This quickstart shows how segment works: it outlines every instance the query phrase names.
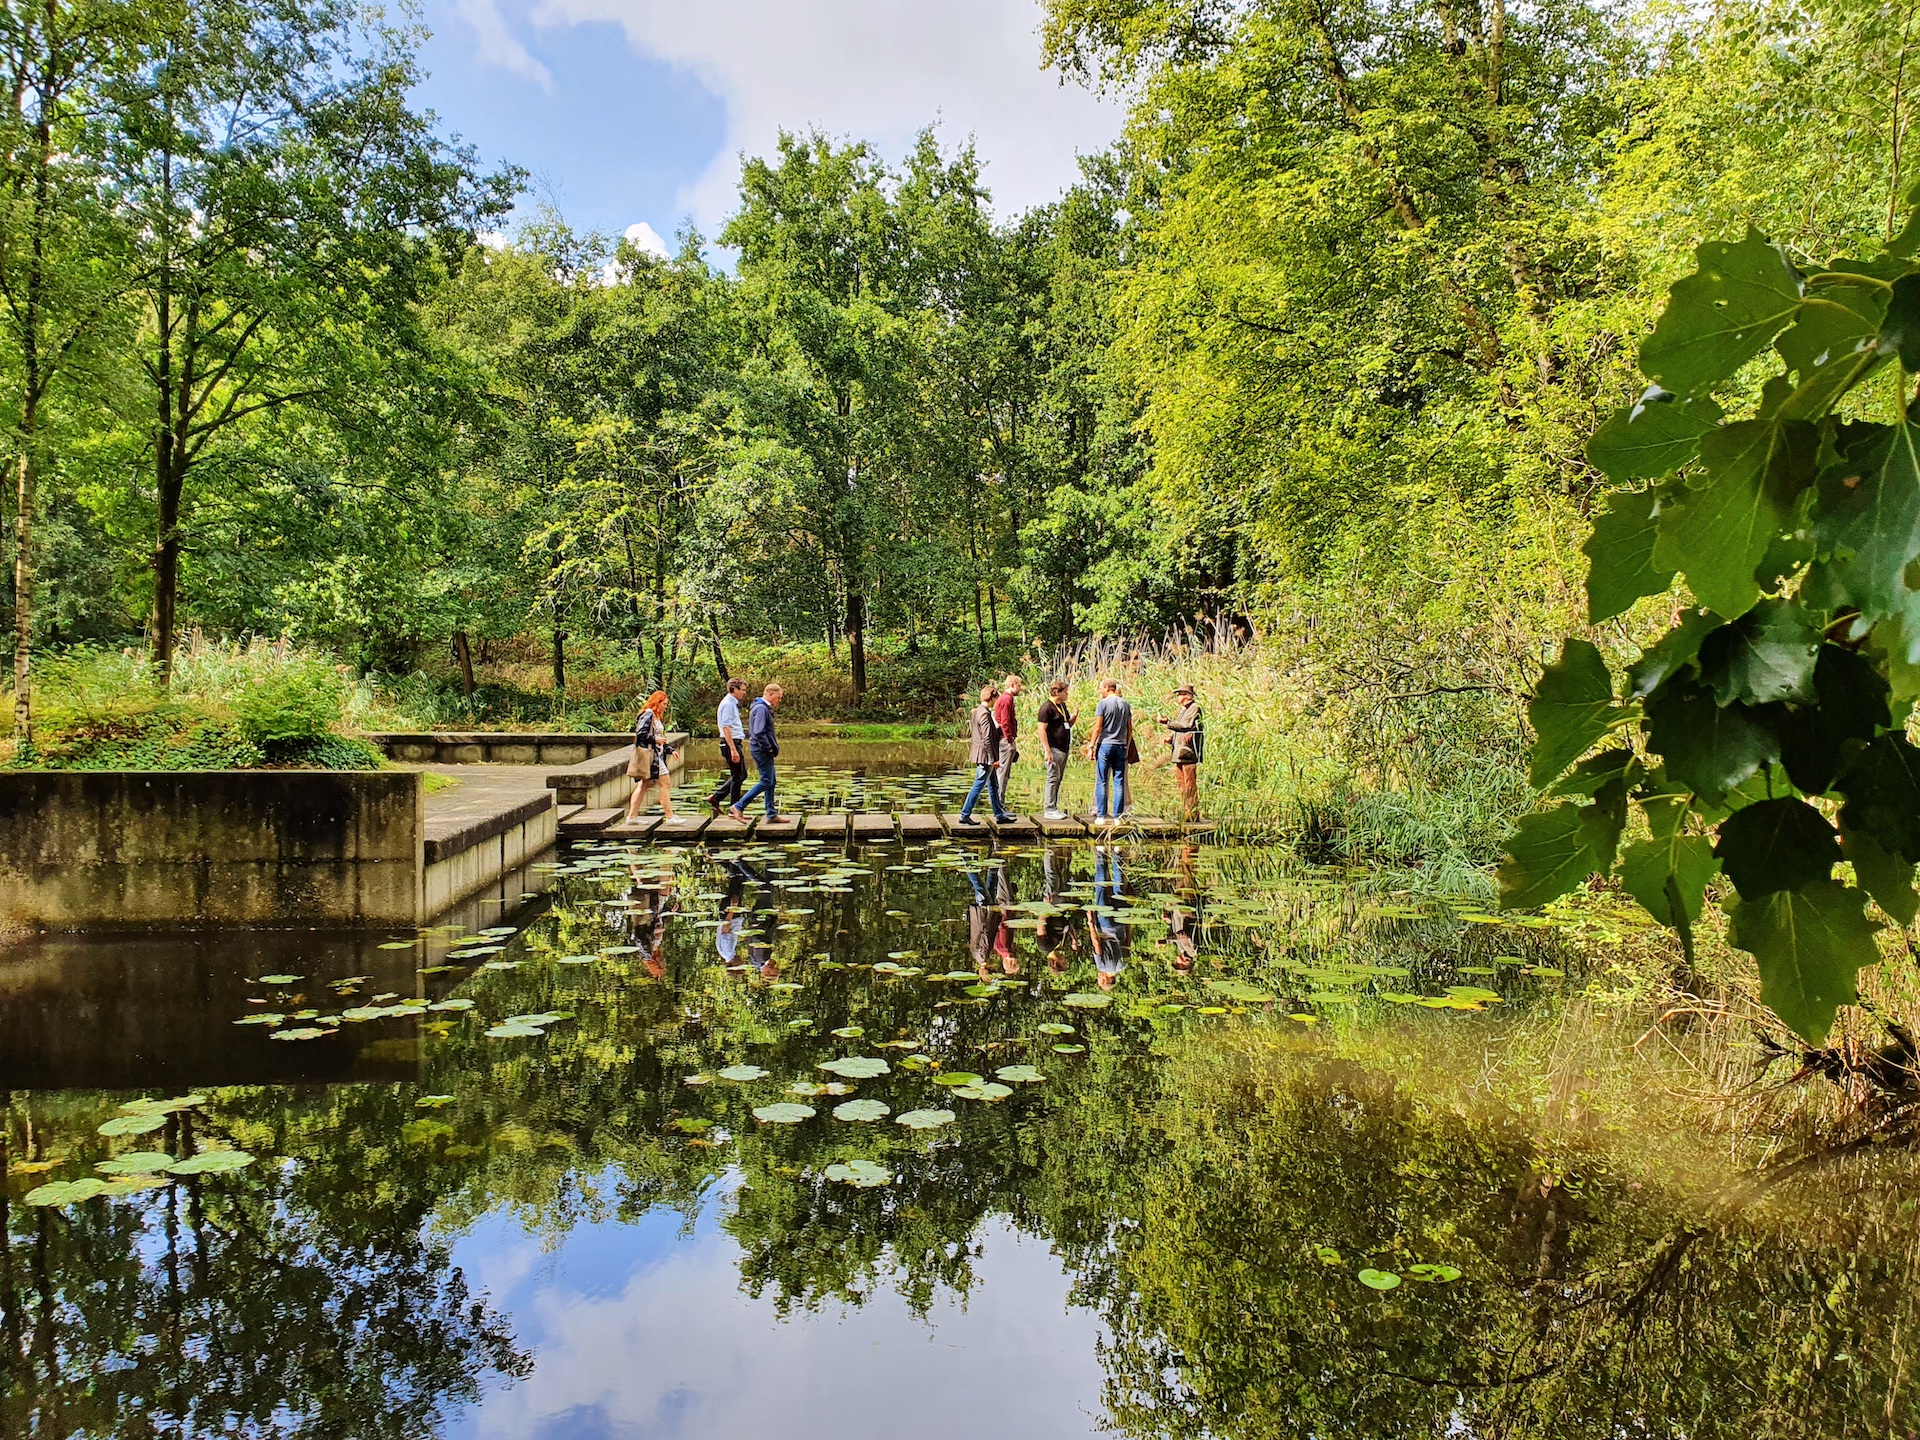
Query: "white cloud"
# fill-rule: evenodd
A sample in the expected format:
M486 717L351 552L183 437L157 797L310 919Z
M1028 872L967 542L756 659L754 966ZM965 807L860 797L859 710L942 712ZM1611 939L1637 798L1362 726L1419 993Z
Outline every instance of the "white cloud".
M552 76L547 67L530 53L519 39L512 34L495 0L457 0L458 12L474 29L481 61L504 69L532 80L546 90L552 89Z
M647 222L639 222L625 228L624 238L639 250L662 259L669 259L670 252L666 241Z
M873 141L892 159L899 159L914 133L936 120L948 149L973 135L998 212L1006 216L1052 199L1077 178L1076 153L1100 149L1119 132L1121 102L1069 85L1039 65L1040 0L687 0L540 0L532 18L544 27L604 20L620 24L637 50L687 69L726 103L727 129L722 149L699 178L684 188L677 202L710 234L735 203L739 153L769 154L779 129L808 129Z

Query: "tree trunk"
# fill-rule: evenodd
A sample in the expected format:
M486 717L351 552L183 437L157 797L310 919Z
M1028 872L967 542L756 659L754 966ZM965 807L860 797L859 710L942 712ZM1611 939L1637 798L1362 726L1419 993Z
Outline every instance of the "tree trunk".
M13 579L13 596L15 629L13 734L18 745L24 746L31 741L31 698L30 677L33 591L32 522L37 496L37 476L33 458L32 436L36 406L30 392L22 418L23 444L17 466L16 490L17 518Z
M467 634L464 630L455 630L452 637L453 649L460 668L464 697L471 701L475 687L473 657Z
M722 648L722 643L717 621L709 614L709 638L714 665L718 679L723 686L732 678Z
M556 626L553 632L552 666L555 696L557 700L563 698L566 684L565 653L564 646L567 632Z
M158 504L158 540L152 563L154 582L151 645L152 660L159 673L162 684L170 686L176 621L179 546L178 529L179 507L182 487L173 462L171 435L163 431L157 450L156 469Z
M864 597L856 592L848 595L846 618L854 693L857 698L863 697L867 690L866 654L864 645L865 607Z

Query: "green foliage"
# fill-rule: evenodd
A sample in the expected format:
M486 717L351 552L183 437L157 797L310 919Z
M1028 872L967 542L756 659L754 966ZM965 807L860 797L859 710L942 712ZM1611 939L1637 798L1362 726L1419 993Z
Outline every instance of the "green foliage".
M1679 281L1640 357L1657 389L1595 433L1593 461L1619 481L1654 480L1652 488L1616 497L1588 545L1590 616L1617 614L1669 566L1706 608L1686 614L1629 669L1630 695L1617 700L1597 649L1573 640L1538 684L1528 713L1536 732L1531 779L1549 785L1605 734L1640 720L1643 752L1586 806L1563 804L1519 822L1500 873L1504 904L1536 906L1612 869L1630 790L1654 838L1629 846L1621 866L1626 887L1655 918L1688 934L1716 860L1739 895L1728 903L1730 941L1756 958L1763 1000L1808 1043L1822 1043L1838 1008L1857 999L1856 972L1879 960L1868 896L1904 926L1916 915L1912 868L1920 859L1920 754L1905 733L1920 687L1913 641L1920 605L1909 568L1920 555L1920 450L1909 410L1908 309L1920 272L1905 244L1804 269L1751 228L1742 242L1702 244L1696 272ZM1710 402L1772 343L1773 357L1756 400L1728 419ZM1655 529L1651 574L1639 533ZM1834 874L1843 858L1853 863L1851 882ZM1680 403L1703 406L1676 425Z

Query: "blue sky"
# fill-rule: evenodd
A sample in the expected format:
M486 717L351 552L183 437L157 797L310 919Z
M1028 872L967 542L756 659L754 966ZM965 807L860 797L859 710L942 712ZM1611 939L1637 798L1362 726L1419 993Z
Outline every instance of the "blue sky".
M512 161L532 172L531 200L554 203L574 225L617 235L641 224L668 240L689 218L711 238L732 205L740 152L766 154L780 127L869 139L897 158L918 129L933 122L949 147L974 137L1000 214L1011 214L1050 199L1076 178L1075 154L1100 149L1119 132L1119 101L1061 83L1039 65L1040 0L422 0L422 17L434 33L421 56L428 75L415 97L492 161Z

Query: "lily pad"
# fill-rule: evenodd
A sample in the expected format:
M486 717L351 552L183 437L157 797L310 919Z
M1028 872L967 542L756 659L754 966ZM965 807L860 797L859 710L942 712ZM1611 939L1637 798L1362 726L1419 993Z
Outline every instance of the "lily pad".
M438 1012L454 1012L467 1010L473 1008L475 1001L462 997L457 997L428 1004L426 1008Z
M1273 995L1247 982L1230 979L1208 979L1205 988L1227 999L1242 1003L1267 1003L1276 999Z
M171 1183L164 1175L142 1173L119 1176L106 1182L100 1193L107 1197L116 1197L163 1187Z
M734 1064L717 1072L720 1079L738 1083L747 1083L763 1079L772 1072L761 1067L750 1064Z
M810 1106L791 1102L781 1102L753 1108L753 1117L765 1123L780 1124L796 1124L814 1117L817 1112Z
M1011 1065L998 1068L994 1073L999 1080L1012 1084L1026 1084L1039 1083L1045 1080L1045 1075L1032 1065Z
M891 1184L894 1178L893 1173L883 1165L864 1158L830 1164L822 1173L830 1181L850 1184L860 1188L872 1188Z
M268 1038L278 1041L302 1041L321 1038L328 1032L322 1029L309 1026L288 1029L276 1030Z
M276 986L284 986L293 984L304 977L294 974L273 974L259 977L259 983Z
M141 1151L127 1153L96 1164L94 1168L104 1174L121 1175L148 1174L165 1169L175 1163L172 1155L159 1151Z
M1075 1033L1075 1027L1057 1022L1048 1022L1040 1024L1037 1028L1039 1033L1050 1035L1066 1035Z
M1359 1271L1356 1277L1360 1283L1374 1290L1383 1292L1398 1288L1402 1282L1397 1273L1368 1268Z
M1058 1044L1053 1047L1054 1054L1071 1055L1085 1053L1086 1046L1078 1044Z
M1497 1002L1502 998L1497 992L1478 986L1457 985L1445 987L1446 993L1456 999L1480 1003Z
M272 1026L280 1024L287 1018L285 1014L277 1012L262 1012L241 1017L232 1022L237 1025L263 1025Z
M1110 995L1094 992L1074 992L1063 997L1062 1003L1070 1007L1090 1009L1100 1009L1108 1007L1112 1003Z
M23 1202L30 1206L55 1206L91 1199L105 1192L107 1183L94 1176L75 1180L51 1182L37 1187L27 1193Z
M851 1079L873 1078L890 1073L891 1068L886 1060L876 1057L855 1056L820 1062L817 1068Z
M433 1094L420 1097L416 1099L415 1104L417 1108L440 1108L455 1103L456 1097L452 1095Z
M891 1113L889 1105L877 1100L862 1098L843 1102L835 1107L833 1113L835 1119L846 1122L859 1123L870 1123L883 1119Z
M847 1039L864 1037L865 1031L863 1027L855 1026L847 1026L834 1029L830 1033L839 1038Z
M106 1136L115 1137L145 1134L162 1128L166 1122L166 1115L162 1113L133 1113L115 1117L97 1127L97 1133Z
M956 1118L955 1112L944 1109L916 1109L896 1117L896 1123L915 1130L928 1130L938 1128L953 1123Z
M995 1103L1013 1094L1011 1086L989 1081L956 1087L950 1092L958 1098Z
M236 1150L208 1150L166 1166L167 1173L177 1175L223 1174L236 1172L253 1164L255 1157L247 1151Z
M949 1071L932 1077L933 1083L944 1086L958 1087L982 1082L984 1077L973 1072L959 1071Z
M1444 1263L1422 1263L1407 1267L1406 1273L1408 1278L1429 1283L1445 1283L1458 1279L1463 1273L1458 1267Z

